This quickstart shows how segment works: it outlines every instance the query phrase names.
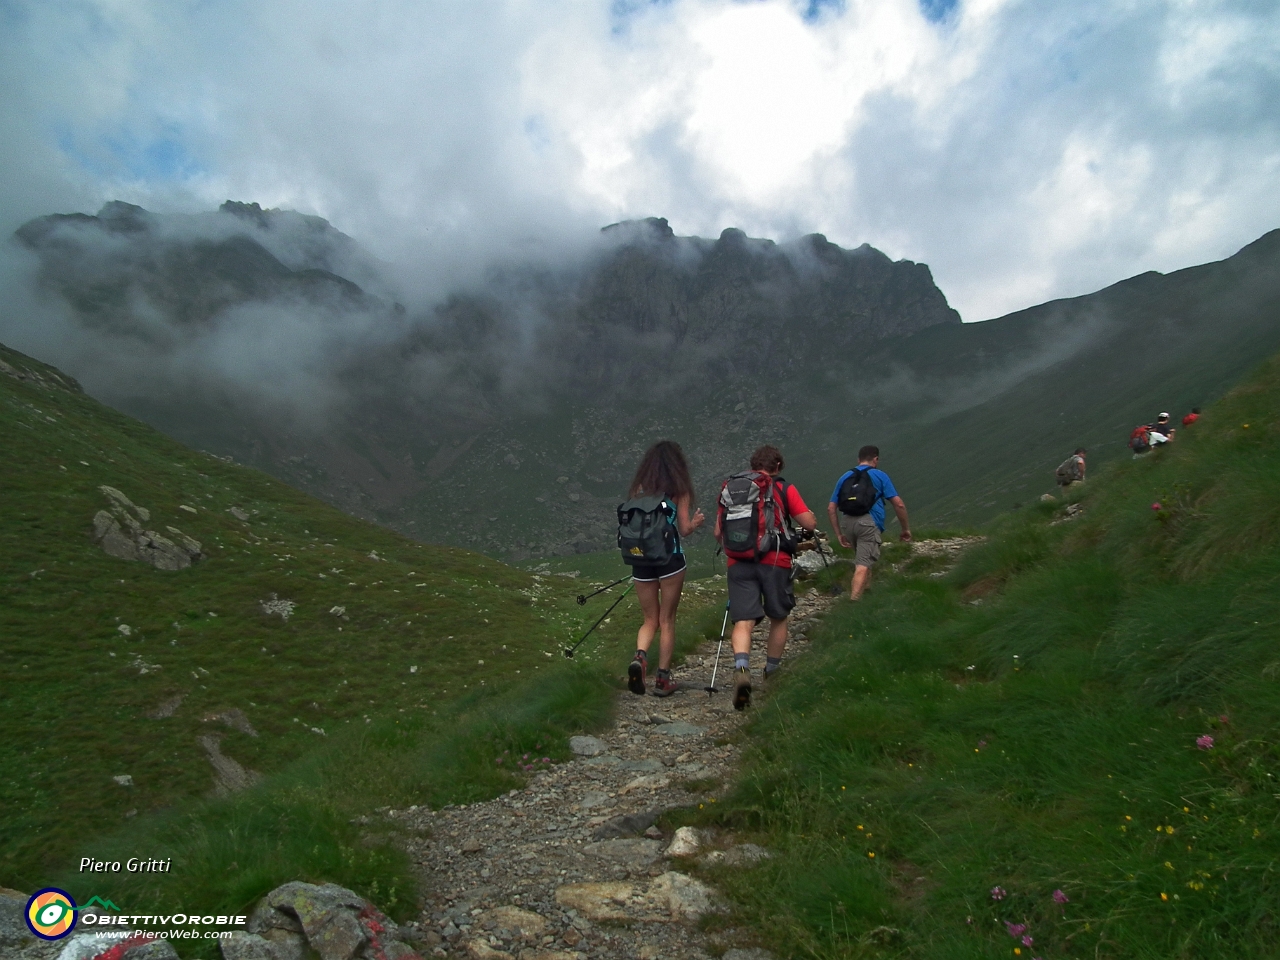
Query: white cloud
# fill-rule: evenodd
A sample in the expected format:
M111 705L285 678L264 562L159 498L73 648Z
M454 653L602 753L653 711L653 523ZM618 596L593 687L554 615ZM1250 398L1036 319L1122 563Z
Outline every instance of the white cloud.
M792 0L681 0L620 8L609 0L552 4L530 0L333 2L270 0L177 4L162 0L85 0L68 4L10 0L0 5L0 229L42 212L88 209L115 196L158 209L199 209L231 197L320 213L398 266L403 281L424 296L471 276L487 257L572 255L601 224L628 216L665 215L679 231L714 235L728 225L779 238L816 230L847 246L869 241L892 255L925 261L966 319L980 319L1056 296L1079 294L1149 268L1171 269L1228 254L1280 222L1280 191L1273 190L1280 154L1280 13L1274 5L1236 2L962 2L940 23L930 23L913 0L851 0L808 21Z

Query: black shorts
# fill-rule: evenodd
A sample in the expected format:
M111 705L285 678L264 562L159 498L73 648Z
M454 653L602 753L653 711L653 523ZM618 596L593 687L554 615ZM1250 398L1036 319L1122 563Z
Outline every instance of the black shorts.
M730 620L736 622L747 620L759 621L766 616L774 620L785 619L795 605L791 568L747 562L735 562L727 571Z
M666 565L636 565L632 566L633 574L633 580L637 582L652 582L672 576L685 570L686 564L684 554L676 554Z

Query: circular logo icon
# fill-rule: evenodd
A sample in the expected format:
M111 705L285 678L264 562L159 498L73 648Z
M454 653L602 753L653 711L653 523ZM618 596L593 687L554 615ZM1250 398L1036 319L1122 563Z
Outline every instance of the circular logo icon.
M28 902L25 916L28 927L37 937L47 940L58 940L70 934L76 923L78 916L76 903L72 897L64 891L56 888L46 888L36 892Z

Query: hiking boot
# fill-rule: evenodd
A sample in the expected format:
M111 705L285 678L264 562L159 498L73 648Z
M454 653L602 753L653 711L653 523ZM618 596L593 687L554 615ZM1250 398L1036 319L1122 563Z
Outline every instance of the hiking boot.
M749 669L739 667L734 672L734 694L733 705L736 710L741 711L750 703L752 689Z
M628 688L634 694L643 696L646 692L647 659L637 654L633 659L628 668Z
M679 689L679 683L671 675L669 671L665 670L659 670L655 683L653 695L659 697L665 697L670 695Z

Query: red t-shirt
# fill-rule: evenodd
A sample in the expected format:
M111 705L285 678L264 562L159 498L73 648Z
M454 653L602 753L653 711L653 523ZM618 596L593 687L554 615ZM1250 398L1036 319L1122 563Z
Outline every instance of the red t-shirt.
M1200 415L1195 413L1189 413L1183 418L1182 423L1184 427L1188 427L1198 419Z
M794 486L786 482L784 486L785 492L785 505L789 516L793 518L803 513L809 512L809 509ZM759 562L766 565L788 568L792 567L792 559L790 555L782 551L772 551L765 554ZM732 558L726 557L726 566L731 566L739 561Z

